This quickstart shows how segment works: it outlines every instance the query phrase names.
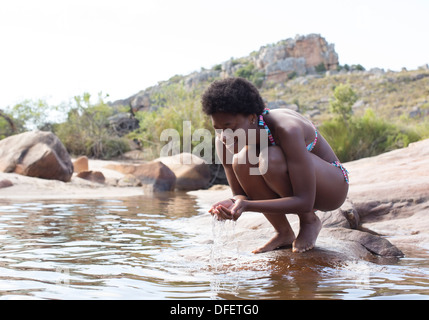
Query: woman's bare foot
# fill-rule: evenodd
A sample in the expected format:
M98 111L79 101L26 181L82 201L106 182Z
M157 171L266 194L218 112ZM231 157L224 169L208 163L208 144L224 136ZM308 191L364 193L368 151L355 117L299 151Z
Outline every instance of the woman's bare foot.
M271 251L281 247L288 246L292 245L295 239L295 236L292 231L292 233L278 233L269 241L263 246L259 248L252 251L252 253L261 253Z
M293 247L291 251L301 253L313 249L315 245L317 238L322 227L322 224L319 218L318 218L313 211L310 215L310 213L304 218L300 218L300 230L298 236L293 243Z

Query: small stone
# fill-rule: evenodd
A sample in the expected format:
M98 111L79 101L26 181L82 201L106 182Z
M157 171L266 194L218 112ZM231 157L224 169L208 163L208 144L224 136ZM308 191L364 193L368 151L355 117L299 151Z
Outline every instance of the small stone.
M13 184L10 180L6 179L2 180L0 180L0 189L3 188L5 188L13 186Z

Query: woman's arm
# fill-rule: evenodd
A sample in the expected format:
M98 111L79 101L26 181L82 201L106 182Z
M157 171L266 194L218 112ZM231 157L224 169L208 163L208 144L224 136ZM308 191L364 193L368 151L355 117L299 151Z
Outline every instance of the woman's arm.
M310 153L306 150L304 135L303 131L299 125L288 125L288 128L278 128L276 131L276 137L287 161L288 171L293 189L293 196L269 200L241 201L237 201L231 209L231 213L236 220L243 211L250 211L261 212L269 214L300 213L306 213L313 210L316 192L316 183L315 170Z
M232 166L232 162L233 154L227 150L224 144L216 137L215 143L216 151L218 156L221 161L230 187L233 195L233 198L220 201L214 204L209 210L210 213L217 215L221 219L232 219L231 210L237 200L244 200L248 199L245 193L237 179L234 173Z
M234 173L232 166L233 156L231 152L227 150L224 144L217 138L216 138L215 142L215 146L217 154L222 163L229 185L232 191L234 197L241 198L247 198L246 194L242 188Z

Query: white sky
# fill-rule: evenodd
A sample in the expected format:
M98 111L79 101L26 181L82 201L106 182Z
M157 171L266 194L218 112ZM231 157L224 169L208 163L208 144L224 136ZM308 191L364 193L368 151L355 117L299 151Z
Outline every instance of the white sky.
M319 33L330 43L334 43L341 64L361 64L367 69L378 67L386 69L399 70L403 67L414 69L429 62L429 0L206 0L4 0L0 0L0 109L26 99L46 99L54 103L68 101L74 96L89 92L94 95L101 91L111 97L107 100L126 98L139 91L178 74L185 75L204 67L209 68L232 57L243 57L264 45L300 35Z

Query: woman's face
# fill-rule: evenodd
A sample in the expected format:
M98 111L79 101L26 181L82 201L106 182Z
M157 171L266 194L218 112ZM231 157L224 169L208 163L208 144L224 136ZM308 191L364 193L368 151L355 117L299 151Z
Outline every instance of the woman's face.
M228 150L233 153L238 153L244 146L248 144L248 129L256 129L256 121L257 117L256 114L251 115L237 114L226 113L222 112L219 112L211 115L212 121L213 126L216 132L216 138L223 142Z

